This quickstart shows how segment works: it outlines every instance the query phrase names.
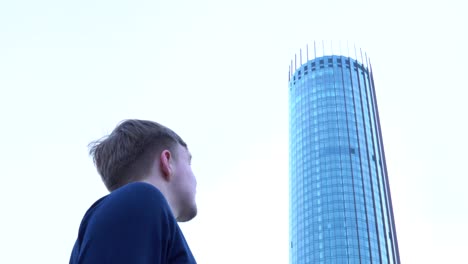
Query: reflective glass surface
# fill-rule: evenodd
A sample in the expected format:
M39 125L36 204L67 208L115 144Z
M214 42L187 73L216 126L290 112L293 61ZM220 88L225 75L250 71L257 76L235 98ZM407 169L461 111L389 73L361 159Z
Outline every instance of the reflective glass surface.
M390 205L389 189L386 183L386 169L372 77L368 67L357 61L343 56L326 56L309 61L296 70L290 80L289 86L290 132L289 138L290 194L290 263L397 263L397 247L392 240L395 233Z

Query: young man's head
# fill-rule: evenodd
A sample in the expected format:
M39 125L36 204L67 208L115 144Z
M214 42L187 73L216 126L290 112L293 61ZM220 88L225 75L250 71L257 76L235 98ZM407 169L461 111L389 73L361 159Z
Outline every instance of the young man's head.
M196 181L191 168L191 155L185 142L173 131L155 122L150 121L133 119L123 121L107 136L90 144L90 153L106 187L110 192L131 182L144 181L152 184L160 190L166 198L175 216L178 221L187 221L195 217L197 210L195 201Z

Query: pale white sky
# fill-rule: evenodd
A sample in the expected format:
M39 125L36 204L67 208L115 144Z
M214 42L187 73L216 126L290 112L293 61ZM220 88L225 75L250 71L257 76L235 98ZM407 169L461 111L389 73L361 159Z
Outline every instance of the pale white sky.
M402 263L460 263L465 261L468 213L466 157L467 141L466 67L468 42L466 31L468 20L462 1L394 1L390 4L377 4L365 1L208 1L173 0L169 1L52 1L24 1L0 2L0 209L0 263L67 263L83 214L94 201L107 193L87 153L87 144L111 131L120 120L128 118L152 119L171 127L187 141L194 157L193 166L199 182L198 196L199 216L191 222L181 225L199 263L288 263L288 92L287 73L290 60L301 49L319 39L348 39L367 52L373 64L394 206Z

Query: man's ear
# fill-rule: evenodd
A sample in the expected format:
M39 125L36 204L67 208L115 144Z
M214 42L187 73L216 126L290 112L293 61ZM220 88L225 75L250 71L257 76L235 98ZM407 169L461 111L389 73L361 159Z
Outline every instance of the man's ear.
M171 177L172 173L172 155L170 151L168 150L163 150L160 155L160 166L164 180L169 181Z

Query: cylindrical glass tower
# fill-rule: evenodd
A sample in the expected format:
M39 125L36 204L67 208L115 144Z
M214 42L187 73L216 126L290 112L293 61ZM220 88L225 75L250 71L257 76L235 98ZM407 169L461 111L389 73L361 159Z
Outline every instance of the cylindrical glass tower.
M292 66L289 77L290 141L289 145L290 187L290 264L316 263L400 263L396 233L380 125L371 66L360 53L360 60L342 56L332 55L320 57L309 60L293 71Z

